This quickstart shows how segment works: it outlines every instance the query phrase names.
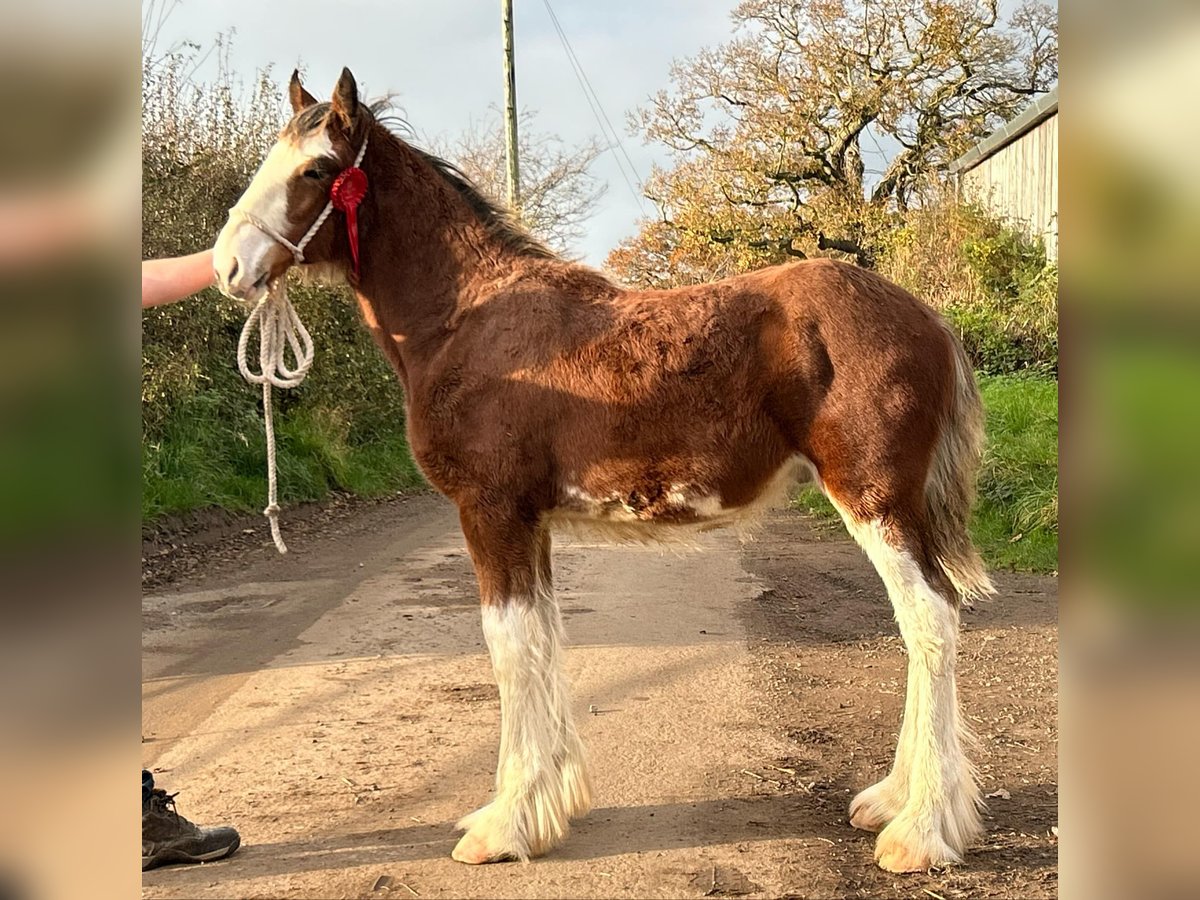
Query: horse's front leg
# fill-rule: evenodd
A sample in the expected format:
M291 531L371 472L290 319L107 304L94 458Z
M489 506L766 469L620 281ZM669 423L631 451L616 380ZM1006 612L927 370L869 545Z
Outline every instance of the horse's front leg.
M495 795L490 803L458 822L465 833L451 854L458 861L473 864L510 859L525 859L543 854L565 840L571 818L585 814L590 807L590 789L582 746L571 715L569 693L562 662L562 623L551 580L549 533L542 527L521 522L519 518L463 506L462 523L480 584L483 628L500 693L501 733Z

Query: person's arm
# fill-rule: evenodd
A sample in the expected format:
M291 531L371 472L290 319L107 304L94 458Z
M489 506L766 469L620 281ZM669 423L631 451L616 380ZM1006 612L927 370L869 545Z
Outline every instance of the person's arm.
M215 283L212 253L211 249L186 256L142 261L142 304L143 308L176 302Z

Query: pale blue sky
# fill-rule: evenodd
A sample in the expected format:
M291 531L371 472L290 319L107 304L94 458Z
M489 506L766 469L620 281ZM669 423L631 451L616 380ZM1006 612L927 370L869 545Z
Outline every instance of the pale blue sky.
M421 140L454 137L475 122L488 119L503 100L499 0L197 0L177 0L160 35L160 49L185 39L208 46L217 35L236 27L230 60L233 71L247 78L257 69L272 64L281 83L298 64L306 71L306 85L317 97L327 97L343 65L350 66L368 98L394 92L396 103ZM731 0L551 0L557 16L641 178L647 177L653 162L665 163L669 157L661 146L644 146L639 137L628 135L625 115L668 84L671 62L729 39ZM518 102L522 108L536 112L536 128L575 143L602 136L541 0L514 0ZM636 232L638 219L655 212L649 201L636 199L622 178L614 154L606 153L593 165L592 174L609 186L574 253L597 266L621 239ZM868 169L881 169L881 160L867 158ZM1018 0L1003 0L1002 9L1011 10Z
M263 2L259 0L183 0L170 14L160 38L160 48L186 38L205 45L232 26L236 29L230 61L235 72L248 77L256 68L273 63L277 77L284 80L298 63L307 71L306 86L319 97L328 95L343 65L351 67L367 97L394 91L397 104L420 138L452 137L490 114L489 107L503 104L499 2L495 0L363 0ZM627 134L624 115L666 84L671 61L728 38L732 0L610 0L602 3L556 0L553 9L642 178L649 173L652 161L665 162L665 152ZM514 0L519 106L537 112L537 130L557 134L570 143L601 136L541 0ZM597 266L620 239L635 232L641 209L624 182L612 154L604 154L591 171L609 187L575 252ZM646 214L653 214L652 206L644 200Z

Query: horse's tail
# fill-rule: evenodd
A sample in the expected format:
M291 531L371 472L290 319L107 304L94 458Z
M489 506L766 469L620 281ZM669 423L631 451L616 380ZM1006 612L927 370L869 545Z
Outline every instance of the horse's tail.
M984 436L984 415L981 399L970 362L960 342L949 326L943 323L951 347L954 370L952 392L947 412L943 418L926 485L926 499L935 559L957 593L960 601L966 605L996 592L982 560L970 537L968 527L975 494L975 483L982 456Z

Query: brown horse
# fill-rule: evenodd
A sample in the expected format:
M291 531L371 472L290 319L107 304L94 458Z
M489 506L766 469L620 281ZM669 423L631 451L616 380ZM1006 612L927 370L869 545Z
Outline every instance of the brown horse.
M313 225L329 195L331 182L360 152L370 188L359 210L361 268L355 275L343 215L318 226L304 257L320 274L350 279L366 323L403 383L412 452L429 481L456 503L480 587L483 627L500 690L502 722L495 796L464 820L454 859L474 863L541 855L565 839L569 821L589 810L590 790L583 748L574 725L562 663L562 625L551 582L551 528L594 524L620 538L663 539L743 519L807 476L831 499L887 586L909 655L906 707L892 771L850 803L851 823L878 832L876 858L885 869L904 872L957 861L981 829L979 789L963 750L965 731L955 695L955 659L960 604L992 589L966 529L982 436L980 400L968 360L942 319L912 296L869 271L825 259L774 267L717 283L666 291L634 292L545 248L472 187L452 166L396 138L359 99L354 78L344 70L329 103L318 103L293 76L290 94L295 113L218 237L214 262L224 291L252 301L295 262L289 248Z

